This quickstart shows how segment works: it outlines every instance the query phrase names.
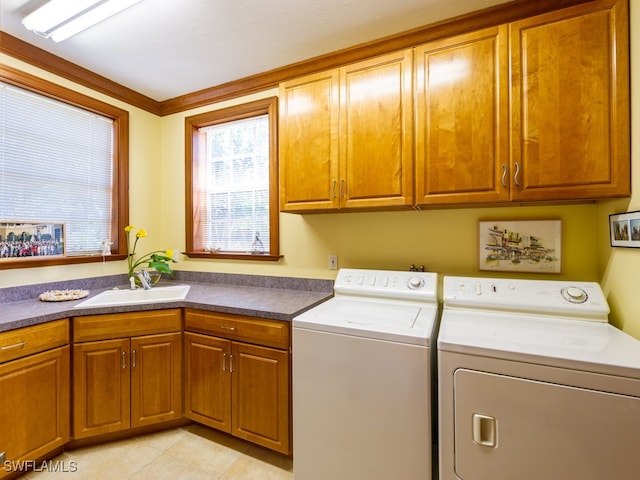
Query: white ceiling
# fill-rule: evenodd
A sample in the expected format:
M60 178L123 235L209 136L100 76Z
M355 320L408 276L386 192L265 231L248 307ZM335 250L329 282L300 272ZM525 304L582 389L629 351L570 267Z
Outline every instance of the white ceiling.
M158 101L165 100L277 68L345 48L391 35L508 1L500 0L145 0L109 19L60 43L42 38L24 28L20 23L23 17L43 4L46 0L0 0L0 30Z

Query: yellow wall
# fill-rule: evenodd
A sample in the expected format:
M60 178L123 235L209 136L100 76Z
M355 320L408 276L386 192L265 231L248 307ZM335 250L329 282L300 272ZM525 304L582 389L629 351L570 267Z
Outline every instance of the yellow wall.
M636 194L630 199L611 201L600 204L428 210L422 211L306 215L280 214L282 260L276 263L252 261L181 259L176 269L186 270L301 277L334 278L335 272L327 269L328 254L338 254L340 267L406 269L411 264L423 264L430 270L443 274L482 275L477 269L477 225L479 220L558 218L563 221L562 273L558 275L520 274L519 277L601 281L612 307L611 321L640 339L640 317L637 298L638 283L632 272L640 270L640 249L610 249L608 237L608 213L640 209L640 196ZM131 137L130 218L132 223L147 230L150 235L145 240L144 249L184 248L184 117L215 108L223 108L239 101L232 101L160 118L95 93L7 57L0 56L1 61L130 110ZM0 271L0 287L125 272L125 262L108 262L99 264ZM640 19L640 11L631 4L631 33L632 52L640 50ZM639 108L632 108L633 138L640 128ZM244 101L278 94L276 89L248 97ZM632 79L639 78L640 62L632 60ZM639 192L636 168L632 168L634 192ZM638 106L640 98L636 95L631 106ZM640 80L632 83L632 93L635 85L640 89ZM638 157L635 148L631 157Z
M633 0L630 4L631 68L631 129L632 185L632 198L602 204L597 215L600 226L600 248L599 253L601 282L612 311L611 322L635 337L640 339L640 249L614 248L609 247L608 214L640 210L640 145L634 140L640 140L640 55L640 2Z

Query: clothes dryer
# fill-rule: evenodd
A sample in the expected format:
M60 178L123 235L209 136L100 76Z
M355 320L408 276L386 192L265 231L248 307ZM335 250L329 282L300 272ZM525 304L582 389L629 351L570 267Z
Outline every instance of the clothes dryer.
M598 284L585 282L541 281L457 277L444 277L443 308L438 340L439 434L439 471L441 480L591 480L636 478L640 469L640 342L607 323L608 305Z

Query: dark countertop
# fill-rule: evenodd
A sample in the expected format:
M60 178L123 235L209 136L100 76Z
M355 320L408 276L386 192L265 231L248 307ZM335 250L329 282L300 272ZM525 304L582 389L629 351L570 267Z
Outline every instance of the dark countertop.
M277 289L266 286L254 286L255 282L243 282L248 284L237 284L234 279L230 284L187 281L162 282L158 285L190 284L191 288L184 300L140 305L131 305L91 308L73 308L77 304L110 288L91 289L88 297L78 300L59 302L43 302L38 299L38 294L48 289L43 288L31 298L0 303L0 332L74 316L153 310L184 307L286 321L332 297L333 290L328 291L326 283L313 284L321 287L314 290L299 290L296 285L288 285L281 282L275 282ZM269 281L260 281L260 285L268 285ZM66 288L83 288L76 285Z

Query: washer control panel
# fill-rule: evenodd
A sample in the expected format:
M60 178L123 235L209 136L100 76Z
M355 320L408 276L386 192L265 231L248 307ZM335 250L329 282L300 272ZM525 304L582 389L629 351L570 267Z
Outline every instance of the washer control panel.
M598 283L594 282L581 282L511 279L460 277L445 276L443 298L445 307L456 307L554 315L587 319L597 321L608 321L609 308L605 297Z
M334 284L334 291L336 295L353 295L372 296L382 298L396 298L433 303L437 301L437 274L430 272L415 272L357 269L340 269Z

